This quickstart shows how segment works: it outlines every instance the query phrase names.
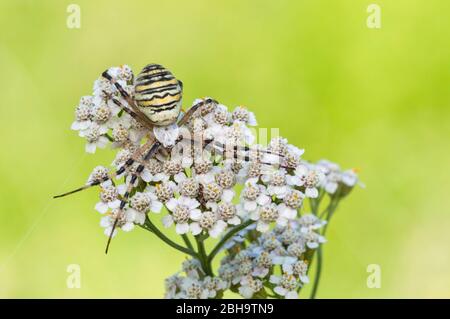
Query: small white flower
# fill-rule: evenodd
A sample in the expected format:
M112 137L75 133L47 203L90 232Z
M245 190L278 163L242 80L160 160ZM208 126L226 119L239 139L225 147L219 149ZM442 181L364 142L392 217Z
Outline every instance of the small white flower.
M284 272L288 274L293 274L298 277L301 281L302 282L306 284L309 283L309 278L307 274L308 268L308 264L303 260L299 260L294 263L287 263L282 265L283 272Z
M230 170L234 172L236 177L236 182L239 184L245 184L245 182L247 178L247 174L249 163L248 161L237 160L233 159L224 159L223 164L225 169Z
M113 238L117 233L117 229L119 228L126 232L130 231L134 228L133 217L132 215L128 214L126 210L122 210L118 209L113 209L109 215L102 217L100 222L100 226L104 228L104 233L106 236L110 236L111 232L117 219L116 229L112 235Z
M204 275L201 265L200 261L197 259L186 259L182 264L182 271L184 271L188 276L189 277L197 279L201 278L200 277L200 273Z
M233 189L236 183L236 177L234 173L230 170L222 170L215 175L215 179L217 183L223 190L222 196L221 197L222 201L227 202L231 202L233 199L235 195L235 191Z
M164 177L166 176L161 177L161 175L159 175L160 179L151 174L150 171L147 166L143 166L145 167L140 171L136 170L141 164L137 162L135 162L135 163L121 174L116 176L117 178L121 178L126 175L126 184L131 183L131 179L132 179L134 174L135 176L140 177L143 181L147 182L156 181L158 178L158 181L165 180L169 179ZM136 186L139 184L139 180L137 178L134 182L134 186Z
M135 146L136 145L140 145L141 140L147 135L148 131L141 123L127 114L122 114L122 115L119 122L125 121L124 122L126 126L128 122L130 123L129 132L129 138Z
M164 126L155 126L153 129L154 134L157 140L162 143L164 147L166 147L173 146L179 135L179 130L178 125L175 123L170 125Z
M93 89L94 97L94 103L99 103L104 100L113 97L117 98L122 104L126 104L122 97L115 86L108 80L103 77L99 77L94 83ZM134 88L130 83L130 85L126 82L132 82L123 76L120 76L118 71L116 67L108 68L108 72L112 78L115 78L116 82L122 86L131 96Z
M230 127L225 127L224 135L220 136L220 139L216 138L215 139L226 145L250 145L254 143L255 137L252 132L244 123L238 121L233 123Z
M116 156L112 163L112 166L117 169L118 169L123 165L124 165L126 161L130 159L132 156L132 150L125 148L117 152Z
M224 126L228 124L229 124L231 117L230 112L229 114L228 109L225 105L221 104L217 104L213 112L206 116L205 119L209 127L212 127L216 125Z
M270 270L273 264L273 255L265 250L259 251L260 246L259 248L254 250L255 255L257 256L255 262L255 266L252 272L252 275L258 277L262 278L266 277Z
M170 181L164 181L161 183L159 183L154 186L148 186L145 191L149 191L155 194L160 202L165 203L167 203L170 199L174 198L174 193L177 189L177 185L174 182Z
M307 232L306 231L305 236L306 244L308 248L313 249L317 249L321 243L322 244L326 242L326 241L325 237L311 230Z
M252 297L252 296L263 288L263 284L261 280L257 279L254 279L252 276L248 275L241 278L240 282L240 286L238 290L239 292L243 297L248 299Z
M275 172L274 172L269 175L265 174L262 178L264 182L268 183L269 185L267 189L268 194L276 197L279 199L283 199L289 191L290 189L287 184L286 181L286 174L284 170L280 170Z
M223 198L223 190L217 183L213 182L210 183L202 185L202 194L203 198L206 202L206 205L209 206L215 205L218 202Z
M269 230L269 227L272 222L276 222L277 225L283 226L287 224L287 220L285 216L281 215L276 204L272 203L260 207L250 215L250 219L257 221L257 225L256 229L261 232L265 232Z
M283 256L278 255L274 257L273 258L273 264L276 265L290 265L294 264L297 260L297 258L296 257L288 256L289 255Z
M250 180L245 183L245 187L241 193L241 203L240 208L247 213L251 213L256 211L260 207L269 204L271 201L271 199L267 192L265 185L257 184L255 180Z
M226 283L222 280L220 278L207 276L203 280L202 285L204 290L204 294L209 298L215 298L217 294L217 292L226 289L227 287Z
M73 130L84 130L88 129L92 122L91 120L92 118L92 109L94 105L93 101L92 96L83 96L80 100L80 102L76 109L75 114L76 120L72 123L71 128Z
M199 235L203 230L207 231L209 235L213 238L219 237L222 232L226 229L227 225L223 220L218 219L216 214L211 211L205 211L207 212L200 213L200 215L193 216L194 222L190 224L190 229L193 235Z
M295 170L295 175L291 176L287 176L287 180L288 184L297 186L301 186L305 187L305 193L306 197L313 198L317 198L319 193L317 188L322 182L324 175L319 169L310 169L304 164L300 164Z
M144 225L146 215L148 211L150 211L156 214L160 213L163 205L158 199L156 195L150 191L145 192L137 192L130 200L130 207L128 213L132 215L130 218L137 224Z
M95 205L95 209L102 214L105 214L109 209L113 209L118 208L120 204L120 200L118 198L118 193L117 188L111 185L107 185L107 186L101 188L100 195L100 202L99 202Z
M167 201L166 206L172 213L167 215L163 218L163 223L165 227L170 227L174 222L176 226L176 232L179 234L184 234L188 232L190 228L189 223L190 220L199 220L202 212L198 208L200 204L197 200L191 198L180 196L178 199L172 198Z
M320 160L317 164L317 168L323 171L324 177L322 181L321 186L326 192L330 194L334 194L338 187L339 182L341 182L342 178L342 173L338 164L325 160Z
M279 210L282 215L289 219L293 219L295 218L297 214L297 210L301 207L304 196L305 195L301 192L296 190L291 190L283 197L283 202L278 205Z
M268 145L267 149L271 152L278 154L285 155L287 151L288 147L288 143L287 139L280 136L279 136L272 138Z
M100 101L99 103L94 103L94 107L93 107L91 112L93 121L97 124L104 129L108 129L113 127L119 120L117 116L121 109L113 103L111 102Z
M145 163L145 167L141 174L141 178L146 182L150 183L151 182L158 182L166 180L168 180L168 176L167 175L163 173L163 167L161 163L156 159L151 158L146 162Z
M162 175L160 175L162 181L168 181L172 176L176 183L179 183L187 178L183 168L180 160L178 159L171 159L163 162L163 166Z
M207 139L212 139L216 142L220 143L221 144L226 144L227 139L226 138L226 130L228 126L215 123L213 123L208 125L208 126L204 131L204 138ZM215 151L219 151L217 152L223 151L222 148L217 145L213 143L212 146L214 146Z
M95 153L97 147L101 148L105 148L109 140L103 135L107 133L107 128L102 127L97 124L98 123L93 123L85 130L83 130L79 132L79 136L82 137L86 138L87 142L85 149L86 152L91 153Z
M109 169L103 166L96 166L88 177L87 184L90 184L94 182L106 180L100 184L102 187L106 187L110 185L111 185L111 181L109 178Z
M248 111L247 109L241 106L237 106L232 113L232 116L233 120L242 122L248 125L252 126L256 126L257 124L256 118L253 112Z
M181 288L181 292L180 293L179 298L186 299L206 299L208 296L208 292L203 289L202 284L199 280L192 278L188 277L183 279L183 281L180 288Z
M195 145L193 147L190 132L186 126L180 127L180 134L181 140L176 144L172 148L170 152L171 159L176 160L180 162L183 168L191 168L193 164L194 160L194 155L200 157L205 156L205 159L208 155L207 153L202 147ZM187 133L183 132L187 131Z
M310 231L314 231L323 227L326 223L327 222L320 219L315 215L313 214L305 214L303 215L302 215L298 221L298 222L300 226L300 231L303 233L307 233Z
M197 158L194 160L193 169L193 173L192 175L195 180L200 183L205 184L211 183L215 181L215 174L219 172L220 168L216 166L213 166L213 164L211 160L207 158Z
M301 149L291 144L287 144L286 147L287 153L291 154L299 158L300 157L304 154L305 150L303 149Z
M192 198L196 198L199 194L200 189L200 185L194 178L190 177L190 178L187 177L182 180L178 182L177 189L181 196L191 197Z
M133 78L133 73L131 69L128 65L123 65L116 67L112 67L108 69L108 72L110 76L118 80L127 81L127 82L132 80Z
M342 181L346 186L353 187L357 184L358 180L358 177L354 170L347 170L342 173Z
M208 205L216 215L218 219L222 220L227 223L231 225L237 225L241 223L241 220L237 214L237 210L235 205L230 202L221 202L223 203Z
M274 292L281 296L283 296L287 299L297 299L298 297L296 290L298 288L299 284L294 276L290 274L284 274L281 276L272 275L270 278L270 282L277 285L274 289Z
M177 274L174 275L165 279L165 291L164 298L169 299L175 299L177 295L177 290L183 280L182 277Z

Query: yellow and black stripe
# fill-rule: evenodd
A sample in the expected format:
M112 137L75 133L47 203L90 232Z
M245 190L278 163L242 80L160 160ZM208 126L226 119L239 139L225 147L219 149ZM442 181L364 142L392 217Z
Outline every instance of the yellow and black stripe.
M158 64L149 64L140 72L135 81L135 100L137 104L141 109L150 119L156 125L167 125L175 122L178 117L181 108L182 90L182 85L181 81L177 80L169 70Z

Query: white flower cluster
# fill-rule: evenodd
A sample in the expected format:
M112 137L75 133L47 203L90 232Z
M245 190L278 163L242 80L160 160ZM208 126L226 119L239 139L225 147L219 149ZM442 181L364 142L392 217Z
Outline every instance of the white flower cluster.
M113 98L123 103L126 103L114 85L104 78L101 77L94 82L93 94L89 96L83 96L75 110L75 120L72 124L71 128L79 132L79 136L86 139L86 145L85 150L89 153L95 153L97 147L102 148L106 147L111 140L114 147L124 146L128 148L138 146L145 132L140 124L135 121L131 116L123 112L120 107L113 102ZM112 67L108 71L129 94L133 95L133 71L126 65L119 67Z
M242 249L233 249L233 246L228 249L229 253L221 262L219 270L219 276L228 283L228 287L233 291L237 292L246 298L251 298L256 295L261 296L267 296L266 288L272 290L277 296L287 298L297 298L299 289L309 281L307 273L309 260L313 250L326 240L318 231L325 223L314 215L307 214L294 221L290 222L287 226L277 227L270 231L259 236L244 249L241 243L236 244Z
M245 223L251 225L237 233L222 246L230 252L222 262L218 277L204 271L197 259L191 259L183 265L184 277L177 273L166 281L166 298L214 298L229 288L248 298L258 295L268 287L278 296L289 298L297 296L298 287L308 282L306 255L326 240L316 230L325 224L315 214L299 214L304 200L317 201L326 193L331 197L343 197L359 182L355 171L341 171L338 165L324 160L314 164L301 159L304 151L288 143L285 138L277 137L271 139L267 146L255 144L255 130L250 127L257 125L254 113L240 106L231 111L224 105L213 102L203 104L185 126L165 133L163 128L155 133L162 144L166 145L165 137L177 143L161 150L153 157L145 161L137 160L113 180L107 178L112 175L108 168L101 166L95 167L87 182L103 181L100 185L100 200L94 208L102 214L101 225L108 237L115 226L114 236L118 230L131 231L135 225L148 226L150 212L157 214L163 212L162 222L165 227L174 227L178 234L204 238L208 237L217 238ZM112 164L112 172L122 168L146 142L151 132L118 106L127 104L114 85L102 77L95 81L93 95L82 97L75 113L76 118L71 127L87 140L86 151L92 153L110 143L118 152ZM108 73L133 97L133 73L128 66L109 68ZM252 237L249 245L244 244L250 233ZM232 253L237 246L242 248L238 254ZM125 204L121 209L121 201L129 195ZM276 265L281 265L281 274L275 270ZM144 169L136 169L142 164Z
M115 222L124 231L132 230L134 224L142 225L148 212L160 213L163 204L169 213L162 219L165 226L175 225L177 233L198 235L203 232L216 238L230 226L236 225L249 218L258 221L258 230L266 232L272 222L282 225L296 216L296 209L300 208L305 188L307 196L315 196L314 190L320 183L320 177L301 163L300 157L303 152L280 138L273 139L267 147L256 145L249 150L234 150L234 146L251 145L255 137L249 126L257 125L254 114L242 107L237 107L230 113L225 105L210 103L201 108L180 134L207 140L213 139L212 147L192 148L190 139L183 139L165 157L161 154L145 162L145 168L140 172L136 172L137 162L125 172L125 182L130 180L132 173L140 175L133 195L123 210L119 209L119 199L126 191L126 185L114 185L109 182L101 184L100 201L95 207L99 212L107 215L100 221L108 236ZM112 99L121 100L120 94L109 81L100 78L95 82L93 96L83 97L76 111L76 120L71 126L87 139L86 151L93 152L97 146L104 147L108 140L112 141L112 146L119 149L112 166L118 170L142 143L146 130L114 103ZM128 66L109 68L109 74L132 94L132 84L133 74ZM232 203L236 195L234 188L238 183L246 185L239 204ZM97 167L88 180L108 174L105 167ZM226 153L230 145L233 150L232 154Z
M329 194L334 194L338 188L339 184L344 185L348 189L353 188L358 182L358 177L355 170L341 171L340 167L338 164L331 162L327 160L320 160L316 165L319 170L323 173L324 177L321 183L321 187Z
M200 299L217 298L222 296L224 290L227 289L227 283L219 277L215 277L207 276L203 271L198 260L196 259L187 259L182 266L182 272L178 273L166 279L165 284L166 293L165 294L165 298L170 299ZM186 276L181 275L185 272Z
M305 284L309 283L308 272L309 259L313 252L326 239L317 231L327 223L311 214L307 214L285 226L278 226L270 231L258 236L245 247L244 241L252 236L248 233L256 232L251 225L239 233L227 247L228 254L222 259L217 278L204 274L199 261L195 259L190 259L183 263L183 272L187 273L185 277L176 274L166 279L166 298L215 298L217 293L221 293L227 289L238 293L245 298L260 297L268 296L267 289L280 298L298 298L298 290Z

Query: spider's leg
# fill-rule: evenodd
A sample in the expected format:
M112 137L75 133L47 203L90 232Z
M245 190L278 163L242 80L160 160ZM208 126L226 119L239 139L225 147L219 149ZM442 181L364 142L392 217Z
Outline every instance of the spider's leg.
M155 143L151 138L146 143L136 150L128 160L113 173L101 179L93 181L83 186L68 192L58 195L53 196L53 198L58 198L73 194L98 185L109 180L113 180L114 179L125 172L127 168L128 168L135 163L137 158L141 155L143 151Z
M118 215L114 222L112 229L109 236L108 235L108 239L106 247L105 254L107 254L115 229L117 226L119 220L119 216Z
M148 123L143 121L141 116L129 108L124 105L118 100L114 98L110 98L113 102L115 104L137 121L139 123L151 131L153 128L153 126L148 126Z
M283 156L285 155L274 152L268 150L254 149L248 146L241 146L236 144L232 145L231 146L235 157L239 151L244 152L256 152L257 155L262 154L267 154L276 156L281 157L285 157ZM211 143L212 143L213 147L217 147L224 150L230 147L225 144L222 143L213 139L208 139L203 142L207 145Z
M135 159L132 157L126 161L117 171L101 179L95 180L86 184L86 185L80 187L76 189L72 190L68 192L53 196L53 198L59 198L63 197L82 191L101 184L109 180L113 180L114 179L119 175L123 174L129 166L131 166L134 162L135 164Z
M108 238L105 250L105 254L107 254L109 249L110 244L119 220L124 212L123 210L125 206L128 201L129 196L135 186L134 187L135 181L136 181L138 176L136 174L132 174L131 180L128 182L127 189L120 203L119 210L116 216L113 226L109 235ZM142 166L142 170L143 168L143 164L138 167Z
M232 145L231 147L233 152L233 158L238 159L240 158L247 162L251 161L256 159L250 156L250 154L246 154L243 156L239 156L238 151L248 152L252 152L252 151L256 152L256 155L263 154L267 154L280 157L279 158L285 157L281 154L265 150L253 149L247 146ZM205 141L206 145L213 143L213 148L221 152L225 156L227 152L227 147L225 144L212 140L214 139L210 139ZM257 162L264 165L277 166L284 168L290 168L290 167L282 165L279 163L275 163L265 162L257 159Z
M211 138L212 139L206 139L202 141L198 141L194 139L190 139L191 143L193 144L197 142L201 142L204 146L204 148L211 147L212 149L220 151L222 154L228 150L232 151L234 159L240 158L238 152L247 152L245 153L255 152L255 155L265 154L270 155L276 156L282 159L285 155L274 152L268 150L254 149L248 146L242 146L235 144L231 145L227 145ZM249 161L251 157L247 154L244 156L244 160Z
M177 123L178 127L181 127L188 123L189 121L198 109L204 105L209 103L213 103L217 104L219 103L215 100L210 98L206 98L195 104L185 113L184 113L182 117ZM182 138L180 138L180 139L176 141L176 144L186 139ZM191 141L192 145L196 142L199 142L192 139L187 139L189 140Z
M58 198L73 194L92 187L95 186L99 185L104 182L114 179L115 176L111 176L109 175L99 180L95 180L83 186L68 192L61 194L53 196L53 198Z
M117 89L121 95L126 101L138 118L140 123L149 128L153 128L153 124L149 119L137 106L135 102L132 98L125 90L114 78L109 75L108 70L107 70L102 73L102 76L112 83Z
M179 121L178 124L180 127L187 123L198 109L202 106L209 103L215 103L217 104L218 102L210 98L207 98L197 103L190 108L183 116Z
M151 145L147 151L143 154L142 158L142 162L137 167L135 172L131 174L131 178L128 183L126 192L124 194L121 200L119 208L119 212L117 214L116 219L111 230L107 243L105 251L105 254L107 254L109 249L110 244L116 227L117 227L118 221L122 214L126 204L132 191L135 186L134 184L137 180L138 176L144 169L144 163L155 155L162 143L156 141L149 145ZM146 144L142 147L147 148L149 144ZM120 170L125 166L123 166L118 170ZM142 150L142 148L140 153L141 155Z
M152 138L151 137L148 141L135 151L131 157L120 167L116 171L114 176L118 176L122 174L126 171L126 169L133 165L140 157L143 157L143 153L144 153L146 149L149 149L146 154L152 150L156 144L158 148L153 152L157 151L160 145L160 143ZM145 167L141 167L139 174L144 168ZM145 159L143 160L145 161L149 158ZM152 153L150 156L153 155ZM142 166L141 164L139 167Z

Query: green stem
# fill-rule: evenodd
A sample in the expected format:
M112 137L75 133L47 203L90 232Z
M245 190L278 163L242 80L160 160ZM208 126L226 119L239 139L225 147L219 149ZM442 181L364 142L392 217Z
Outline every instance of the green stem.
M314 283L312 291L310 297L310 299L315 299L319 283L321 274L322 264L322 250L320 245L317 251L317 265Z
M182 234L181 236L187 247L189 249L193 251L194 251L194 248L187 235L186 234Z
M204 243L204 237L203 239L200 235L195 237L197 244L198 250L198 254L197 258L200 262L204 271L207 275L213 276L212 270L209 266L208 259L205 248Z
M106 138L107 136L107 138L110 142L114 142L114 140L110 135L106 133L105 136Z
M235 227L228 232L219 242L214 248L211 252L208 257L208 262L210 265L212 261L216 255L220 250L225 243L233 236L237 233L250 225L254 222L253 220L249 220Z
M316 215L318 214L318 210L320 206L322 200L326 192L322 190L320 190L319 196L316 198L309 198L310 203L310 207L313 214Z
M153 233L154 234L167 244L176 249L195 258L197 258L197 254L192 250L188 248L182 246L174 242L166 236L152 223L148 217L146 217L145 223L141 227Z
M327 212L326 222L327 220L327 222L324 227L322 233L323 237L325 234L332 216L337 208L339 204L340 200L339 193L339 189L336 194L336 197L334 197L329 206L329 208Z
M315 299L317 292L320 280L322 269L323 257L322 246L319 246L317 250L317 257L316 272L312 290L310 297L310 299ZM325 225L323 229L322 234L324 236L328 227L331 218L334 212L337 208L339 203L339 188L332 198L328 206L324 212L327 216L326 219L327 223ZM312 262L314 254L311 259Z

